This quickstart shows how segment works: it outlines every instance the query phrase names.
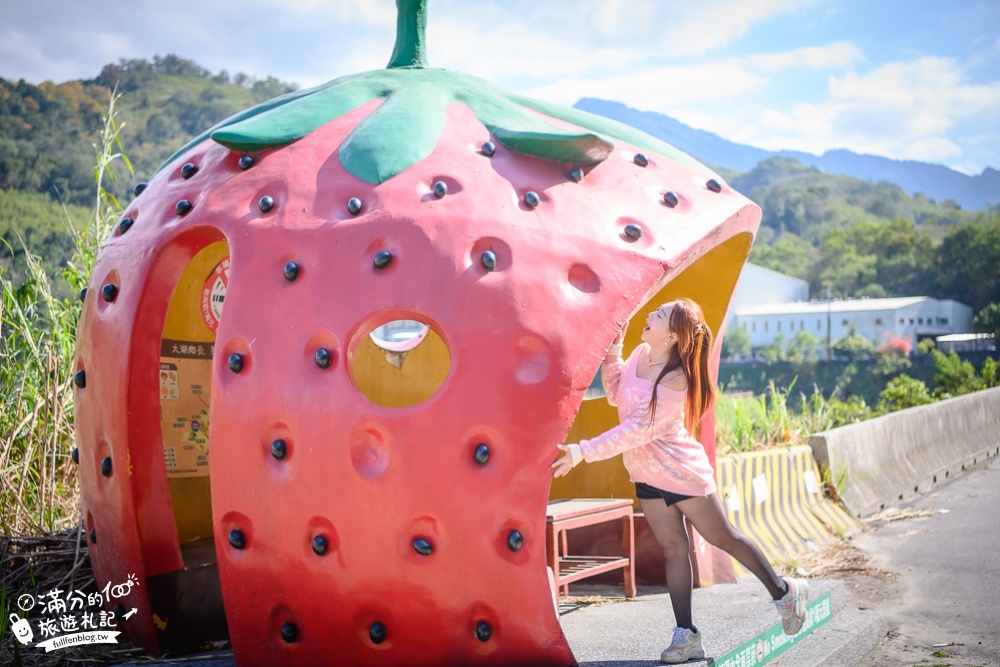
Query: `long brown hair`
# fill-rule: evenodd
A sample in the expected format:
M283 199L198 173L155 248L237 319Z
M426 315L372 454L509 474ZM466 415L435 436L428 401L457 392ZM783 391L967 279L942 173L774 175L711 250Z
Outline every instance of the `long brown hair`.
M702 308L691 299L683 298L674 301L669 321L669 328L678 338L655 382L650 404L651 415L650 424L655 418L658 386L662 379L671 371L681 368L687 379L684 420L684 426L693 435L697 436L697 427L705 413L714 406L716 390L709 374L709 362L713 341L712 333L706 324Z

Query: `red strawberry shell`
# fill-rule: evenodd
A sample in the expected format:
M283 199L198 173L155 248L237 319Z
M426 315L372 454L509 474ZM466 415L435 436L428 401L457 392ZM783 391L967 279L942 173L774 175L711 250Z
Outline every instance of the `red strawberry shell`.
M563 441L611 339L628 318L686 268L730 241L745 255L759 222L760 210L699 164L630 129L568 109L549 116L543 104L507 96L536 110L520 112L546 125L549 138L485 124L470 104L452 98L438 105L440 132L427 152L384 155L406 131L370 131L419 113L430 81L466 84L473 78L437 70L400 69L357 76L395 84L394 92L347 104L350 109L287 141L273 135L284 113L290 128L306 114L289 102L222 124L214 140L197 140L166 164L124 213L135 224L110 238L94 266L92 286L118 285L110 303L89 290L79 330L78 370L85 372L85 386L76 390L76 424L87 525L99 537L90 550L99 586L136 574L140 582L183 568L161 446L157 382L160 342L172 290L189 259L211 242L227 241L231 262L225 311L218 328L212 374L210 454L212 511L219 579L237 665L394 664L568 665L575 662L559 626L545 563L545 513L556 443ZM398 318L425 321L447 346L451 365L441 387L425 402L399 409L374 404L358 389L352 363L371 330ZM127 601L140 611L121 625L128 639L155 652L162 648L147 587L138 586ZM535 157L547 151L573 156L573 162ZM279 461L269 449L280 438L288 450ZM320 348L330 353L326 369L315 363ZM294 281L282 274L289 261L299 268ZM103 475L99 463L110 456L114 473ZM490 452L484 465L475 460L481 444ZM198 167L189 179L180 174L186 162ZM312 548L317 536L327 545L322 555ZM253 167L239 166L252 147ZM439 181L448 187L443 197L433 194Z

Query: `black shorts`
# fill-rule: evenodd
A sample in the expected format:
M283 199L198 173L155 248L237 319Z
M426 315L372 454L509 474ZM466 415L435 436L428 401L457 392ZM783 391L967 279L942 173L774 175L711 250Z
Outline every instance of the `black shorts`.
M673 505L681 501L692 498L697 496L684 495L659 489L650 485L640 482L635 482L637 499L650 500L663 499L668 507Z

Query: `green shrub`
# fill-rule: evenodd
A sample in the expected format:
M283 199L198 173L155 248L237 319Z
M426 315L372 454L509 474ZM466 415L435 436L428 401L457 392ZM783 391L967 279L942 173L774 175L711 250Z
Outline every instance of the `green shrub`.
M844 399L833 397L829 399L828 409L830 417L830 428L861 422L876 416L871 408L861 396L852 395Z
M881 392L876 412L885 413L931 403L935 401L924 382L902 374L890 380L886 388Z
M955 351L950 351L948 355L936 350L932 352L934 358L937 371L935 375L935 394L939 397L943 398L965 394L986 388L986 384L971 362L961 359Z

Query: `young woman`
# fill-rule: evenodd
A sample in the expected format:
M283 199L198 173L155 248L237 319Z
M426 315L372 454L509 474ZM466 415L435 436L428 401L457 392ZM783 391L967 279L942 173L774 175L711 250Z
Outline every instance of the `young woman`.
M714 408L715 390L707 369L713 339L699 305L689 299L678 299L651 312L641 336L643 341L624 362L620 356L627 326L615 338L602 365L602 378L608 401L619 408L620 425L592 439L557 447L565 453L553 465L555 477L565 475L579 462L607 459L620 454L634 484L642 511L666 559L666 582L676 622L671 644L661 655L661 662L676 663L704 657L701 634L693 623L691 606L693 583L689 541L684 522L685 517L707 542L731 555L762 582L774 600L786 634L796 634L803 626L809 584L803 580L778 577L756 544L728 521L716 490L715 473L702 446L693 436L704 413Z

